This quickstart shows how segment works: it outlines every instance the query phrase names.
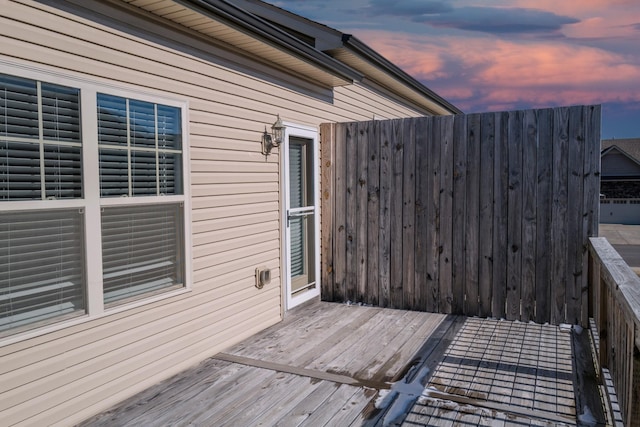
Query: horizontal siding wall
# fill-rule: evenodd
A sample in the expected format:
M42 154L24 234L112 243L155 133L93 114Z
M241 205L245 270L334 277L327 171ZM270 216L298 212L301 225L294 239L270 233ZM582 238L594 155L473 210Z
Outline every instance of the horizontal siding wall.
M377 116L386 118L414 116L418 113L360 85L336 88L332 102L301 93L271 79L261 79L232 67L217 65L216 55L200 52L123 31L103 18L100 24L84 14L75 14L30 1L9 1L0 8L0 58L70 77L79 77L129 90L189 101L189 136L191 167L193 286L189 293L83 323L0 348L0 419L4 425L72 424L105 409L123 399L281 320L279 158L277 151L266 159L260 152L260 135L279 113L283 120L314 126L324 122L364 120ZM273 283L261 290L254 288L254 268L262 264L272 268ZM151 25L148 21L132 22L134 29Z

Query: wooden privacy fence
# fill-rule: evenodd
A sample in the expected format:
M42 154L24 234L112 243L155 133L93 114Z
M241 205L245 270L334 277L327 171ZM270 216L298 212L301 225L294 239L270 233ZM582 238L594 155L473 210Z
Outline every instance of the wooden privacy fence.
M554 323L587 323L587 237L597 235L599 191L600 106L579 106L562 108L321 125L322 299L329 301L354 301L378 306Z
M591 293L591 312L599 338L596 342L597 361L600 368L608 369L615 388L624 425L631 426L640 426L640 279L623 260L605 238L591 238L589 250L589 278Z

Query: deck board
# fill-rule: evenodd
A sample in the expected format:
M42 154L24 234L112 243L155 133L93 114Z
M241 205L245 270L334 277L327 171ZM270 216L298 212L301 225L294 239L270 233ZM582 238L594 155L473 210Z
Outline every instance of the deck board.
M373 403L380 390L396 387L389 381L401 379L426 385L422 394L411 395L408 406L402 402L404 391L398 392L399 407L407 408L399 421L405 426L450 426L455 425L520 426L559 423L575 425L576 402L574 395L570 334L555 326L454 316L328 303L314 302L292 310L281 323L267 329L186 371L152 387L81 424L91 426L162 426L166 425L219 426L382 426L395 401L377 410ZM413 377L421 366L428 375L422 379Z

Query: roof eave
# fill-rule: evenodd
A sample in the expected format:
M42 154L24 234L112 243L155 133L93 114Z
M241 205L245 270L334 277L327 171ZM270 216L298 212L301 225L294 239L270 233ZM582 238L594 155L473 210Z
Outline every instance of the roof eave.
M436 104L439 108L433 113L442 114L461 114L463 111L458 108L422 84L405 72L352 35L346 34L342 34L343 46L350 51L376 67L384 71L388 76L387 80L378 82L384 86L391 87L393 81L399 82L421 97L427 99Z
M251 36L271 46L284 51L295 57L313 65L338 79L331 85L336 86L348 85L362 80L363 75L350 67L299 40L262 19L252 14L247 12L226 0L175 0L191 8L197 8L199 12L226 25Z

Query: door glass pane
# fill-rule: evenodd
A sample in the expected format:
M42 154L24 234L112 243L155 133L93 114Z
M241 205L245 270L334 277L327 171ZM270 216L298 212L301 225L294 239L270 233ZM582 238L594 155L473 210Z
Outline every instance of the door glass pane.
M315 200L313 184L314 180L313 173L314 168L313 147L313 140L299 137L289 137L289 161L289 222L290 288L291 295L294 296L316 287L315 266L315 238L313 205Z
M313 206L313 180L309 172L313 170L312 166L311 147L312 141L307 139L297 138L290 138L289 157L290 201L290 209Z
M291 279L291 292L295 293L315 286L315 271L314 232L314 214L309 215L290 217L290 235Z

